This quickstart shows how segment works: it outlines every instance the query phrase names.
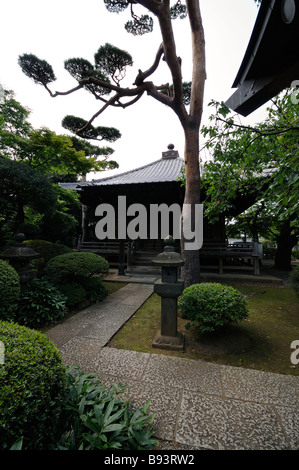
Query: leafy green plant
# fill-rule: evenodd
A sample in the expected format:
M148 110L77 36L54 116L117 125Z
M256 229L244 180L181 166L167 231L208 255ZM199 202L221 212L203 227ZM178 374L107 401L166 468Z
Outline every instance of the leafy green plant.
M61 420L66 389L65 371L58 350L50 340L44 334L12 322L0 322L0 339L4 344L5 357L4 364L0 365L0 449L8 449L15 445L20 445L23 437L23 444L22 449L29 450L47 449L56 443L61 434Z
M40 279L38 278L32 280L26 290L21 294L16 316L16 320L20 324L33 328L49 325L53 323L64 316L66 312L66 307L67 297L64 295L44 277Z
M65 431L57 447L61 450L97 450L114 449L129 450L136 449L140 450L151 449L157 442L151 438L153 433L152 424L154 416L147 414L149 402L143 407L134 411L130 409L128 401L121 399L121 395L127 387L113 384L106 388L99 380L96 374L85 374L76 367L72 366L66 370L68 393L66 400L64 417Z
M18 303L20 295L20 279L18 274L14 268L7 262L0 259L0 294L1 298L0 307L0 320L11 320L14 318Z
M290 281L291 285L295 292L297 297L299 298L299 266L296 266L291 272L289 278L290 276Z
M235 323L248 317L248 310L247 303L245 299L238 290L230 286L223 285L218 283L202 283L192 285L184 290L178 301L178 305L183 317L191 321L185 325L187 329L194 325L201 333L209 333L219 329L230 323Z

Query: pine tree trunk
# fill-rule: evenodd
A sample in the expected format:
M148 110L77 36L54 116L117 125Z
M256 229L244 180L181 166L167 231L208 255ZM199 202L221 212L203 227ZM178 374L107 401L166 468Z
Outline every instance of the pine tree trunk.
M192 208L191 230L194 231L195 227L194 210L195 205L200 203L200 183L199 160L199 133L197 129L192 127L185 129L185 180L186 178L184 204L190 204ZM182 256L186 262L182 270L182 277L184 280L185 287L195 284L200 282L200 262L198 249L194 250L189 250L185 249L185 245L188 241L184 236L184 231L182 226L181 241L181 248ZM182 222L184 222L184 218L183 216Z

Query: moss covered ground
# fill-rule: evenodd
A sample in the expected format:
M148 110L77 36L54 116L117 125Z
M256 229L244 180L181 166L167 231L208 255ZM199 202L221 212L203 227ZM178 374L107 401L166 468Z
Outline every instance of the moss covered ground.
M183 351L176 352L153 348L152 342L160 327L160 297L154 293L147 301L111 340L110 346L118 348L160 354L165 354L228 365L293 375L299 375L299 366L291 363L291 343L295 340L299 340L299 303L292 289L283 285L255 285L230 283L244 295L247 300L249 308L249 318L237 324L231 325L219 332L209 335L199 335L193 330L187 331L184 327L186 320L182 319L178 312L178 330L183 332L185 339L185 347Z

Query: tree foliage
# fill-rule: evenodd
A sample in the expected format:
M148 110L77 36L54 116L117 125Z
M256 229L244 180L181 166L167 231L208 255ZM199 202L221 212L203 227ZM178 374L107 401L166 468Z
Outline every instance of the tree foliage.
M128 53L108 43L105 44L105 45L99 48L94 57L96 69L102 73L108 75L119 86L120 81L124 78L127 66L133 66L133 61L132 56Z
M109 83L109 78L101 72L96 70L94 66L90 62L85 59L81 58L73 58L65 61L64 65L66 70L69 72L72 77L79 81L86 78L92 76L96 78L101 81ZM83 87L93 94L98 98L103 95L109 94L112 92L106 87L102 86L98 86L94 84L87 84Z
M13 236L18 230L21 224L25 223L25 208L29 206L34 212L41 214L53 214L56 207L56 194L51 184L46 177L22 163L16 162L0 156L0 177L1 183L0 206L0 221L1 243L3 245L4 240Z
M299 126L299 104L291 100L292 94L290 90L286 90L273 100L271 105L268 109L268 115L265 121L254 127L244 126L223 103L212 102L215 112L210 116L211 125L202 127L202 133L207 139L206 146L214 158L204 166L204 173L203 184L206 194L205 204L206 208L205 214L212 219L216 217L221 213L231 213L235 208L235 202L240 195L254 198L255 205L237 218L239 229L247 228L247 232L256 240L259 235L272 234L271 239L277 241L276 268L290 269L291 263L291 251L298 241L299 235L299 200L298 196L299 186L299 148L298 144Z
M135 87L121 87L121 82L125 77L127 67L133 65L132 56L127 52L107 43L100 47L94 56L94 64L83 58L73 58L65 61L65 68L77 82L77 86L65 92L52 92L48 86L56 78L51 65L32 54L24 54L19 57L19 64L25 74L39 84L44 86L52 97L69 94L84 88L94 94L95 98L104 103L97 113L88 121L74 116L67 116L63 121L63 126L84 138L100 140L107 137L107 129L103 137L102 133L104 128L92 126L93 121L109 106L120 107L124 108L136 102L145 92L161 102L171 107L178 115L181 120L187 119L187 111L183 108L190 103L191 89L191 82L182 82L181 75L181 59L175 55L175 46L170 25L172 20L179 18L186 18L188 8L179 1L170 6L164 3L160 12L155 2L135 2L112 0L104 0L107 11L119 13L130 7L132 19L124 25L126 30L134 35L141 35L152 31L153 19L150 15L138 15L135 11L137 3L146 8L166 24L161 27L162 35L165 33L162 43L158 50L153 64L146 72L139 70L134 83ZM171 71L173 78L173 84L155 84L150 81L146 81L157 69L163 56ZM115 129L112 130L113 138L118 138ZM111 92L115 92L112 97L106 98ZM167 23L170 29L166 36ZM171 38L171 45L167 42Z
M53 69L50 64L48 64L45 60L41 60L32 54L24 54L22 58L22 71L28 76L33 79L35 83L40 83L46 86L50 83L56 80L56 78Z
M76 139L66 135L58 135L54 132L46 128L34 129L28 120L30 112L14 99L14 95L12 91L5 90L5 98L0 104L0 155L24 163L34 169L45 175L55 177L58 175L72 175L73 180L79 175L87 174L92 171L101 171L107 168L114 168L118 166L115 161L109 162L108 158L113 154L114 150L110 147L100 147L93 145L83 139ZM96 134L100 136L97 140L106 140L112 143L119 138L120 134L118 130L113 128L100 128Z
M81 137L87 139L99 140L100 141L105 140L111 142L116 141L121 135L117 129L113 128L105 127L101 126L95 127L84 119L74 116L68 115L63 119L62 123L63 127L71 131Z
M1 185L0 208L4 209L9 205L13 210L17 210L19 204L23 205L28 204L42 212L52 213L55 209L56 203L56 194L51 184L46 177L28 167L24 164L6 159L0 156L0 173ZM39 196L37 198L37 187Z
M78 175L84 175L92 171L100 171L118 166L117 162L108 160L113 152L113 148L94 145L81 138L59 135L46 128L34 129L29 121L30 112L16 100L12 91L4 90L2 99L0 103L0 175L1 179L0 216L1 246L18 231L24 231L27 236L41 236L54 241L64 238L65 243L72 244L74 237L78 236L77 231L81 217L81 207L76 194L52 184L69 178L73 181L77 179ZM105 128L101 130L101 138L114 141L121 135L116 129ZM33 69L35 77L40 69L41 65ZM31 63L26 56L26 67Z
M234 198L238 192L250 191L255 193L257 198L271 203L273 209L282 220L299 215L299 201L298 197L299 183L299 149L298 145L299 125L299 105L291 102L291 92L287 90L273 100L272 106L268 108L268 115L265 121L254 127L243 126L223 103L211 102L211 106L214 106L215 113L210 116L211 125L202 127L202 134L208 138L206 145L212 155L212 160L204 166L204 185L208 196L206 213L210 216L223 212L232 207Z

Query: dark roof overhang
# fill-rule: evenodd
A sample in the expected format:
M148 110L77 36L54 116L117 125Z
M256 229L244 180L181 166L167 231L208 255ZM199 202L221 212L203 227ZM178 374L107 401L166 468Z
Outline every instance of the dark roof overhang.
M299 4L293 0L263 0L256 20L248 46L241 65L232 87L237 89L225 104L230 108L243 116L247 116L286 88L292 86L292 82L299 79Z

